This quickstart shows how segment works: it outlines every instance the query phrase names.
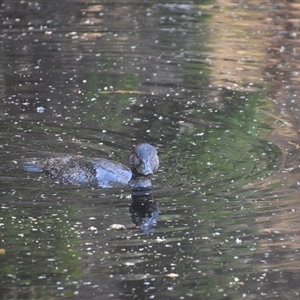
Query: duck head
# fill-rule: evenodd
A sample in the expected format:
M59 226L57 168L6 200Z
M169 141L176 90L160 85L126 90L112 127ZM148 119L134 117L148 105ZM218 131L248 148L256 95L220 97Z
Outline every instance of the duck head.
M147 143L143 143L134 147L133 151L130 157L130 166L133 173L137 175L149 176L154 174L158 169L159 165L159 160L156 148L153 146Z

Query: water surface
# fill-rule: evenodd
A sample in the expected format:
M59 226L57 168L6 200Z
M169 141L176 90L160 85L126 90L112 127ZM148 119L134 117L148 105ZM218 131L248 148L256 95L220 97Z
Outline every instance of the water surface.
M296 17L299 13L299 5L291 3L272 5L265 1L236 3L232 1L158 2L114 1L16 2L5 1L1 8L0 111L1 209L0 218L1 299L238 299L288 299L298 297L298 264L299 234L297 218L298 182L298 96L297 74L298 66ZM142 141L152 142L159 150L161 166L154 178L151 197L159 216L156 226L147 230L136 227L133 221L130 189L106 189L57 184L42 174L25 172L16 168L13 161L21 158L42 157L59 153L107 158L127 164L132 145ZM114 224L123 225L121 230L111 229Z

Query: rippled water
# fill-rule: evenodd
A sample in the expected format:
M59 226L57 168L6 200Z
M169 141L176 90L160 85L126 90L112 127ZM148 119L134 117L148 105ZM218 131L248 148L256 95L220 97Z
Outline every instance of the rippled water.
M202 1L188 2L58 1L4 1L1 7L0 132L0 192L1 198L0 229L1 299L251 299L294 299L299 296L298 277L299 248L298 209L298 89L297 19L300 5L289 3L270 4L266 1ZM145 204L140 200L134 203L129 189L106 189L57 184L42 174L25 172L16 168L13 160L63 153L113 159L128 165L128 157L133 144L142 141L152 142L158 148L161 166L153 181L154 187ZM157 224L152 228L137 228L133 222L136 207L159 214Z

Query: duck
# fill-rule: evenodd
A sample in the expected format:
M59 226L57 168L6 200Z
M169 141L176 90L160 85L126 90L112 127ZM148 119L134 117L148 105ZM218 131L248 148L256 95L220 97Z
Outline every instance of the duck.
M121 163L103 158L89 158L67 155L52 156L40 159L22 160L17 162L17 167L30 172L42 172L52 179L56 182L64 184L85 185L92 185L104 188L109 188L130 186L132 190L147 189L151 189L152 185L151 180L152 175L157 172L159 165L158 153L155 147L147 143L141 143L133 147L129 160L130 167L125 166Z

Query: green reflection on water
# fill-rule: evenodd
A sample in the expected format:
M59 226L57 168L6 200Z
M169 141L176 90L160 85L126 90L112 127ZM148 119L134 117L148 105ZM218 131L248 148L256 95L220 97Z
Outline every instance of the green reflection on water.
M206 191L213 192L229 190L237 187L241 187L254 180L262 179L278 169L281 163L281 151L274 145L269 143L266 139L266 135L271 129L266 122L266 115L261 108L267 109L268 103L261 95L252 93L247 95L236 92L227 92L225 103L219 104L214 107L198 109L194 110L180 128L180 134L169 149L176 162L168 173L168 180L173 183L178 182L186 182L190 183L199 181L206 187Z
M0 256L0 262L1 268L0 273L2 286L6 288L13 287L17 284L20 288L20 294L26 294L26 299L39 299L48 297L63 293L65 295L72 293L68 286L73 285L72 281L79 278L83 273L83 267L80 258L77 235L71 225L76 215L76 208L66 207L57 207L53 206L48 208L35 206L27 207L9 208L4 205L0 208L4 216L1 234L2 246L5 250L5 254ZM29 286L33 287L29 291L25 288Z
M255 191L245 187L258 180L262 180L278 170L281 165L282 157L280 150L274 145L269 143L266 138L271 129L267 122L267 113L270 104L262 93L247 93L227 91L220 97L221 102L199 105L191 111L184 121L179 122L179 134L165 153L166 157L172 157L172 162L166 173L167 182L173 185L180 183L184 186L181 196L175 193L172 205L188 209L190 213L187 219L183 220L184 224L188 224L188 228L195 228L193 239L202 241L198 243L194 242L193 246L187 244L185 250L190 254L189 247L193 247L192 259L200 261L194 266L194 270L187 274L186 267L186 260L179 269L179 274L183 273L189 282L193 282L195 286L192 290L193 296L201 297L207 295L214 299L223 299L225 293L229 298L240 292L246 280L256 267L251 264L252 255L257 252L258 246L253 238L257 233L257 226L254 215L255 208L251 200L262 195L262 191ZM181 252L185 244L181 240ZM168 224L173 224L169 215ZM178 216L174 214L174 224Z

